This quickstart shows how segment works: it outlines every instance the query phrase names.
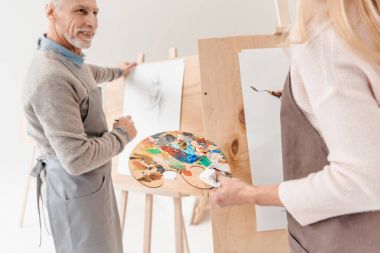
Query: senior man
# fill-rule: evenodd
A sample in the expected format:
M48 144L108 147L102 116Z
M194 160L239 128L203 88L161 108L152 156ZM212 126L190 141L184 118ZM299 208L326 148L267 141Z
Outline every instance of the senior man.
M41 155L32 173L37 177L40 197L41 175L46 186L46 200L50 224L57 253L123 253L121 231L111 176L111 159L123 150L124 146L136 136L136 130L130 116L120 118L114 123L112 131L108 131L104 113L102 109L102 98L99 83L110 81L129 74L136 64L126 63L117 68L104 68L84 63L83 49L89 48L98 26L97 16L98 10L96 0L56 0L47 2L45 11L48 19L48 31L39 39L38 48L29 69L23 91L24 110L29 126L28 132L36 141Z

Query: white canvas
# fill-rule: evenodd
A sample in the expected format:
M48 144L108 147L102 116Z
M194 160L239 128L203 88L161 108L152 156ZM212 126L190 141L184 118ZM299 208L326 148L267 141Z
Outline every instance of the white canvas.
M180 119L183 81L185 64L183 59L178 59L163 62L138 65L132 73L128 77L126 81L123 112L124 115L131 115L137 130L137 135L135 139L125 147L124 151L119 156L119 173L130 175L128 164L129 157L135 146L146 137L159 132L168 131L175 131L180 129ZM173 174L169 173L163 174L167 178L173 178Z
M242 90L245 114L248 143L251 172L253 181L255 185L263 185L280 183L283 179L282 164L281 134L280 119L280 99L277 98L265 92L257 92L249 87L253 86L259 90L265 89L275 91L282 90L290 66L288 58L282 49L278 48L272 48L270 49L261 49L243 50L239 55ZM270 230L283 229L287 227L285 208L256 206L257 231L265 231Z

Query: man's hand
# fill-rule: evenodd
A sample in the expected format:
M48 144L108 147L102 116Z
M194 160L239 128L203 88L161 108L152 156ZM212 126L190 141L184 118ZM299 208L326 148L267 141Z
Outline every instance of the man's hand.
M123 76L126 77L127 77L132 70L137 66L137 63L133 62L133 63L126 62L121 64L117 67L120 68L123 72Z
M137 133L137 131L132 120L131 116L127 116L125 117L121 117L115 120L114 124L113 125L113 129L118 128L116 127L121 128L127 133L130 140L134 139L136 137Z
M229 178L218 174L217 178L220 183L220 187L212 190L211 197L211 201L221 207L231 206L233 205L254 204L255 200L254 191L255 193L254 187L236 178Z

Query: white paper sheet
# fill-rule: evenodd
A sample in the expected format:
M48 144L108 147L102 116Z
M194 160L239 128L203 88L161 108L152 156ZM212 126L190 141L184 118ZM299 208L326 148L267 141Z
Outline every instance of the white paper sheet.
M136 127L138 133L135 139L125 147L124 151L119 156L119 173L129 175L131 174L128 167L129 156L134 148L140 141L149 136L156 133L166 131L174 131L179 130L180 124L180 118L184 69L185 64L183 58L174 60L156 63L144 64L137 66L133 72L131 73L126 81L123 111L124 115L131 115ZM164 178L172 178L176 176L170 173L165 173Z
M284 84L290 67L289 60L283 50L278 48L273 48L269 49L261 49L243 50L239 55L241 79L248 143L251 172L253 181L255 185L262 185L280 183L283 179L280 116L280 100L272 96L265 92L256 92L249 87L253 86L259 90L264 89L276 91L282 90ZM265 231L270 230L283 229L287 227L285 208L256 206L257 231Z

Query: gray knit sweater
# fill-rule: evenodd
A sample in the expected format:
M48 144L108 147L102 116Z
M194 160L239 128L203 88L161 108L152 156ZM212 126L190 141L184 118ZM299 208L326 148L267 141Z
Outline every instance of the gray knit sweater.
M56 155L67 172L73 175L80 175L95 169L109 161L116 155L122 151L127 142L127 136L118 130L108 132L99 137L88 136L85 132L83 122L87 114L89 102L87 90L81 82L69 69L65 64L72 65L82 80L88 80L87 85L96 87L98 83L111 81L120 77L122 73L119 69L105 68L87 64L77 65L55 52L48 50L38 50L31 63L23 89L23 103L25 115L29 124L27 133L32 136L37 143L39 151L43 156Z

